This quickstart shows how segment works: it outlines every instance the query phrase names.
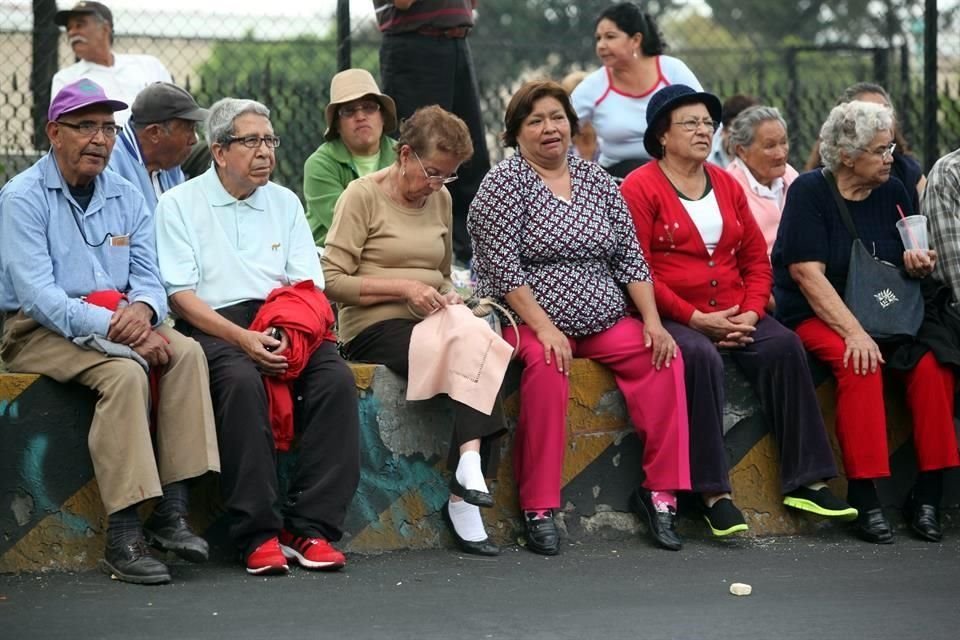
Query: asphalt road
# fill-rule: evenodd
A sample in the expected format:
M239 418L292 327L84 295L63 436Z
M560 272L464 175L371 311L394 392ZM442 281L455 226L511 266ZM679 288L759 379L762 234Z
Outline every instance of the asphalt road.
M912 540L902 530L893 546L874 546L841 536L690 541L679 554L654 549L643 539L600 540L565 546L560 556L548 559L511 546L499 558L482 559L439 550L350 557L345 571L324 575L296 569L287 577L257 578L245 574L239 565L220 562L199 566L174 564L174 583L159 587L126 586L98 573L0 576L0 640L113 638L242 639L359 638L478 639L687 638L750 639L955 639L960 637L960 532L953 528L939 545ZM752 584L753 595L737 598L728 592L732 581Z

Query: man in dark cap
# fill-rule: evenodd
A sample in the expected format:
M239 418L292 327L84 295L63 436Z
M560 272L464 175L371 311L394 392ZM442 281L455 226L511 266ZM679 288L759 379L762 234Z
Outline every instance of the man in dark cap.
M103 87L107 96L130 104L142 88L154 82L171 82L171 74L158 59L150 55L114 53L112 49L114 30L113 16L109 8L98 2L82 0L69 9L58 11L55 16L55 24L66 28L70 46L78 59L76 63L58 71L53 77L50 96L56 96L64 86L83 78L93 81ZM117 123L123 125L129 117L129 111L125 109L115 113Z
M180 165L186 160L198 139L196 125L207 117L207 110L201 108L187 91L171 83L159 82L148 86L138 94L131 108L131 118L120 134L109 162L109 168L133 183L141 190L149 210L153 212L162 193L186 180Z
M144 585L170 582L170 570L146 551L145 540L195 563L207 559L208 545L187 526L188 480L220 468L206 359L198 343L162 324L169 308L158 270L153 219L136 187L105 168L119 132L113 114L128 104L108 98L101 86L83 78L60 91L50 104L46 129L51 151L0 190L0 307L4 320L0 357L11 372L44 374L59 382L75 382L93 390L98 396L87 442L103 506L108 517L103 569L120 580ZM137 508L152 498L161 498L147 522L141 525ZM151 435L150 410L155 412L156 450Z

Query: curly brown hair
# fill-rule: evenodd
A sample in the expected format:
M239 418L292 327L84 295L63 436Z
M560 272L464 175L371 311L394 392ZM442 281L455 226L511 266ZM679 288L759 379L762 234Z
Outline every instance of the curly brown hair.
M430 105L418 109L408 118L401 123L399 130L399 137L395 146L398 164L401 150L404 145L410 146L420 157L428 157L439 151L453 155L461 164L473 156L473 145L468 127L460 118L437 105Z

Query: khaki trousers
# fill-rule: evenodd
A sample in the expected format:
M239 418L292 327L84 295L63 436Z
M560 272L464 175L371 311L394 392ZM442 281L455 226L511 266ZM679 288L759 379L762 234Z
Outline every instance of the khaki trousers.
M161 496L163 485L195 477L220 468L206 359L198 343L163 325L156 331L169 341L174 356L160 375L155 454L149 427L150 395L147 375L139 364L127 358L111 357L79 347L20 312L9 316L5 322L0 353L9 371L42 374L62 383L75 382L94 390L99 395L88 437L88 445L105 510L110 514L150 498Z

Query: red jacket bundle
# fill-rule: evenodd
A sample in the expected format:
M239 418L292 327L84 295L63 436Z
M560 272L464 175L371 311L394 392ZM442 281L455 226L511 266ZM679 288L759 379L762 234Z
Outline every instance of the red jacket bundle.
M310 357L324 340L336 341L336 337L332 330L334 319L332 308L324 294L316 288L312 280L306 280L295 285L277 288L270 293L251 324L249 330L261 332L271 327L281 327L289 339L289 348L282 354L287 358L289 366L283 374L276 376L263 376L268 398L271 424L277 450L286 452L290 449L294 436L292 382L300 376Z

